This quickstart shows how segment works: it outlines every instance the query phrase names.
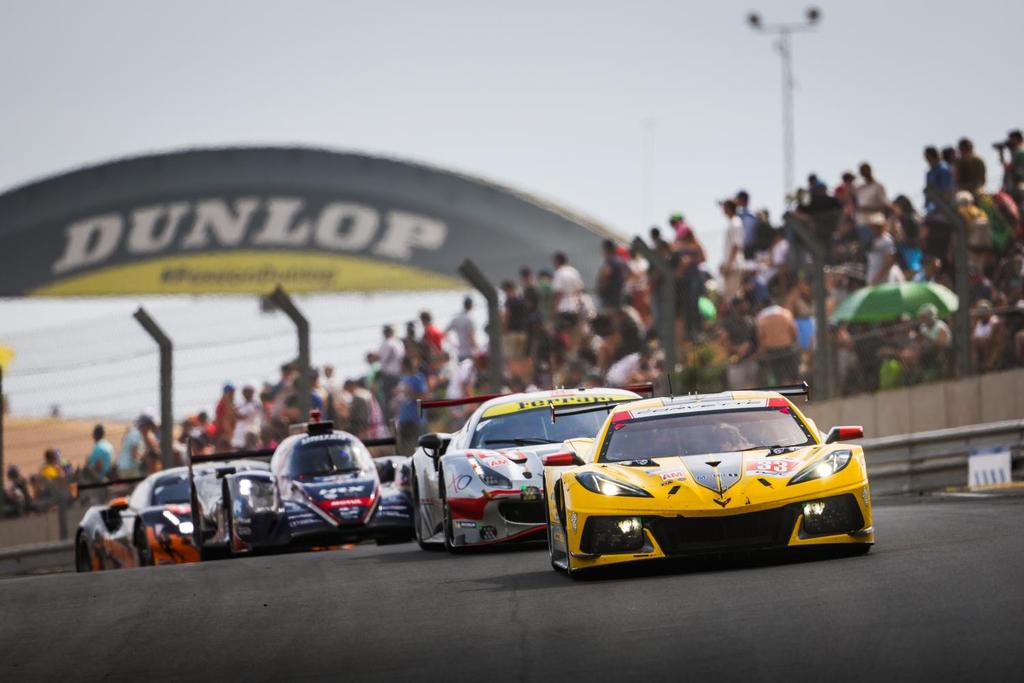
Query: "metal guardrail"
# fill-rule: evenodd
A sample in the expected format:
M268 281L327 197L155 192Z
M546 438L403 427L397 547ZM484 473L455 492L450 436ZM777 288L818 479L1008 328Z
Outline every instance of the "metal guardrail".
M1002 446L1012 449L1014 466L1024 462L1024 418L955 428L950 428L912 434L866 439L859 442L864 449L873 493L877 495L933 490L946 487L967 484L968 453L975 448Z

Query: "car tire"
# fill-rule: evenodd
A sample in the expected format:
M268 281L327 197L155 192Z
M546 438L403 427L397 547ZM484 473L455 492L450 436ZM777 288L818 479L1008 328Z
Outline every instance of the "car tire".
M556 572L564 572L563 568L558 566L554 560L553 535L553 526L550 513L550 507L545 500L545 512L547 527L547 541L550 565Z
M425 541L421 534L423 524L419 492L418 475L414 468L411 472L412 487L413 527L414 537L420 549L428 551L435 551L443 547L439 544Z
M138 565L141 567L153 566L154 560L152 550L149 546L147 535L142 524L137 522L133 534L133 545L135 546L138 557Z
M444 474L443 469L439 468L438 475L438 487L442 508L442 529L444 540L444 546L447 551L452 554L459 554L464 552L464 548L454 545L454 528L452 523L451 514L446 495L446 487L444 484Z
M93 572L94 568L90 551L86 539L80 536L76 544L75 561L76 571L82 573L89 572Z

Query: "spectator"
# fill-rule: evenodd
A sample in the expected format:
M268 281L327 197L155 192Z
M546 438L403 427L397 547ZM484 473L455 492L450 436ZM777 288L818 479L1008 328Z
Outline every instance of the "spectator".
M758 352L762 369L767 384L785 384L795 382L798 378L798 370L796 350L798 331L793 315L789 310L773 302L760 311L755 318Z
M475 324L471 316L473 301L470 296L466 296L463 301L463 310L450 321L445 331L447 333L454 331L456 335L457 358L461 361L472 356L478 348L475 333Z
M722 342L726 350L728 363L727 370L727 382L730 389L742 389L757 386L758 365L756 360L757 338L754 320L750 313L750 305L746 298L736 295L731 301L723 318L721 328Z
M980 272L990 265L994 259L992 231L986 214L976 205L974 196L966 190L959 190L955 196L955 203L956 209L967 231L968 263Z
M919 323L918 332L919 347L918 352L918 363L929 379L945 376L948 372L952 342L952 335L948 325L937 317L937 307L933 304L925 304L920 307L917 314Z
M8 467L7 474L8 487L5 491L9 507L8 514L13 516L27 513L33 509L33 500L30 489L29 482L24 477L17 466L12 465Z
M855 185L856 177L854 173L847 171L841 175L841 182L836 188L834 192L834 196L841 204L846 215L852 217L854 209Z
M628 273L628 268L618 254L615 243L609 239L605 239L602 243L602 250L603 260L598 272L596 288L600 304L603 309L617 308L622 305L624 289Z
M228 383L223 386L222 395L215 409L216 440L218 448L229 447L238 420L238 416L235 404L235 388L233 384Z
M880 214L885 215L889 209L889 204L885 188L875 180L871 166L867 163L862 163L859 169L863 182L854 189L854 200L855 208L854 217L862 243L866 246L872 243L873 236L872 221Z
M900 282L904 280L904 276L896 264L896 247L893 239L889 232L887 220L883 214L879 213L867 218L873 237L867 256L867 282L868 286L889 282Z
M957 162L956 179L958 189L967 191L976 196L984 190L986 179L986 167L984 161L975 154L973 144L970 139L964 137L959 140L958 145L959 158Z
M584 310L583 296L584 284L581 276L577 269L569 264L567 256L562 252L558 252L553 255L554 270L552 282L552 288L556 313L575 322Z
M828 194L827 186L822 182L816 181L810 185L810 193L807 203L798 209L798 213L810 220L813 227L813 232L818 241L824 245L830 244L837 230L842 210L842 203L834 197Z
M397 445L399 454L411 455L415 451L422 424L418 401L424 398L427 392L427 380L415 366L410 357L404 357L401 362L402 375L398 386L396 390L399 401Z
M132 424L123 436L121 444L121 451L118 458L117 467L118 476L122 478L138 476L146 450L146 442L142 433L142 425L152 422L152 416L147 412L143 412Z
M502 324L505 335L504 340L507 352L511 359L520 359L525 355L528 324L528 312L526 303L513 282L507 279L501 284L504 300Z
M535 301L539 302L540 298L540 293L531 268L524 266L519 270L520 279L519 286L524 300L529 301Z
M995 315L990 302L986 300L980 300L973 313L974 323L972 331L972 351L974 367L977 372L989 372L1000 369L1006 345L1005 329L999 316Z
M1018 128L1009 132L1006 142L997 147L1000 159L1004 169L1003 189L1011 195L1019 208L1020 212L1024 213L1024 134Z
M255 381L247 381L242 388L242 398L236 408L237 419L230 445L235 448L245 448L250 434L256 434L258 438L261 432L263 411L262 406L255 394Z
M679 239L684 234L692 230L692 228L682 213L673 213L669 219L669 224L673 231L675 239Z
M428 351L431 356L440 355L443 350L444 333L438 327L434 325L432 315L429 311L424 310L420 312L419 318L423 329L423 336L421 342L423 348Z
M413 357L417 359L422 359L426 357L425 351L421 345L416 332L415 321L407 321L405 335L401 340L404 348L404 356Z
M721 203L721 208L726 218L725 237L723 252L723 261L720 267L720 271L723 278L723 293L727 300L731 300L739 293L745 249L745 231L743 222L737 214L737 203L731 200L726 200Z
M538 275L538 279L539 305L538 310L542 321L545 325L549 325L553 322L554 316L554 305L555 298L553 288L553 276L548 270L541 270Z
M749 205L750 199L748 192L744 190L737 191L734 201L735 213L742 223L743 237L743 255L745 259L753 259L756 253L757 233L757 219L750 209Z
M947 163L941 159L937 147L929 146L924 149L924 158L928 166L928 170L925 176L925 207L926 213L931 213L937 210L937 206L929 195L929 190L935 191L947 202L951 202L954 188L953 175Z
M378 352L380 360L379 389L381 398L381 403L386 419L390 419L392 412L390 408L390 403L400 379L402 368L402 360L405 356L405 348L401 341L395 338L394 330L391 325L385 325L382 330L383 339Z
M105 430L102 424L96 424L92 434L94 445L86 461L86 469L93 475L96 480L105 480L108 476L112 465L113 457L113 448L109 441L105 440Z

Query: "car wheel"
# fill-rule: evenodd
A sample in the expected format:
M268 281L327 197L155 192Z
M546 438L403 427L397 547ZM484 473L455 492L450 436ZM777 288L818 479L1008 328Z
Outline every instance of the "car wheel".
M90 551L89 552L88 544L84 538L80 537L76 545L75 560L76 572L93 572L94 568Z
M454 526L452 521L450 508L447 500L445 483L443 469L439 469L438 476L438 488L442 506L443 518L442 528L444 539L444 547L449 553L456 554L463 552L464 548L454 545Z
M137 523L133 535L133 543L137 549L139 567L152 566L154 561L152 550L149 545L148 538L142 523Z
M418 475L414 469L411 471L412 487L413 517L414 537L417 543L422 550L434 551L438 549L438 544L426 542L423 535L423 527L424 521L421 510L419 491Z
M547 541L550 566L556 571L561 572L564 570L556 564L554 558L553 535L553 526L550 511L550 507L545 503L545 512L547 528Z

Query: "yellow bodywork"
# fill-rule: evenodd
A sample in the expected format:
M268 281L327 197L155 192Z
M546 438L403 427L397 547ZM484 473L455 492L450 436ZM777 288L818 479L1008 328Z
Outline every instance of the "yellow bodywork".
M802 422L816 443L796 450L773 454L767 449L744 451L740 477L721 494L697 483L683 457L658 457L643 465L596 461L616 413L672 406L666 398L647 399L619 405L606 420L595 439L576 439L565 444L588 464L576 467L549 467L545 475L552 561L556 568L577 570L684 554L665 552L648 524L652 520L687 518L730 518L753 513L785 509L792 517L792 527L783 546L794 547L843 544L871 545L874 541L870 493L862 447L840 443L825 444L817 428L791 401L773 392L734 392L692 398L720 402L770 399L784 399L793 415ZM642 518L646 542L641 552L585 553L580 545L588 519L598 515ZM864 523L851 534L804 534L802 504L851 493ZM577 475L589 471L597 472L647 491L652 497L606 495L590 491L577 481ZM849 450L853 456L844 468L826 477L788 485L793 476L832 451ZM772 472L773 463L784 462L784 473Z

